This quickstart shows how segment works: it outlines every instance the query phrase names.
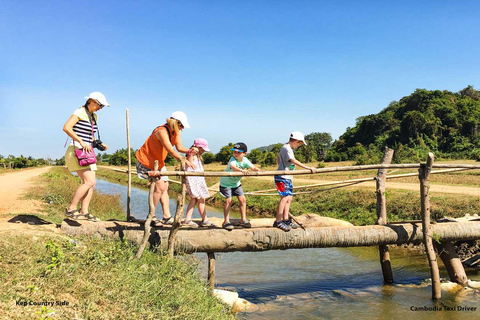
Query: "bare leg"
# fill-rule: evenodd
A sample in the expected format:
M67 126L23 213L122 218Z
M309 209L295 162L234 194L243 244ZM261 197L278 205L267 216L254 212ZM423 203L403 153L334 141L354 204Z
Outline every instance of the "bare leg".
M240 196L238 197L240 208L241 218L241 222L247 220L246 217L246 200L245 196Z
M283 220L284 220L285 213L286 211L287 218L288 220L288 215L291 199L292 198L291 196L287 196L283 197L281 195L281 199L278 205L276 214L276 218L275 222L279 222Z
M169 183L165 181L161 180L159 180L155 182L155 188L153 197L153 201L155 206L156 207L159 201L162 207L163 213L163 218L170 218L171 216L169 206L169 200L168 189Z
M190 202L187 208L186 216L185 217L185 221L187 221L191 220L192 216L195 206L197 203L198 199L196 198L191 198Z
M232 198L227 198L225 199L224 208L224 223L230 222L229 219L229 214L232 203Z
M284 221L289 219L289 211L291 202L293 197L292 196L288 196L286 197L287 199L283 212L283 219Z
M207 220L205 205L205 199L197 199L199 213L200 213L202 220L203 221Z
M77 171L77 175L81 178L82 184L78 187L73 196L72 201L68 208L68 211L76 210L79 202L82 201L82 207L81 209L82 213L87 213L88 211L89 204L93 194L93 190L95 186L96 182L96 178L95 171L88 169L84 169L86 170L81 170Z

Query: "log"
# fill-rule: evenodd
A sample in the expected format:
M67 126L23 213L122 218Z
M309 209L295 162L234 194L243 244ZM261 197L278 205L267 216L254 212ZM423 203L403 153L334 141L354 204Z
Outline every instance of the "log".
M215 281L215 253L211 252L207 252L208 260L208 273L207 280L209 289L211 290L212 294L214 293Z
M386 196L385 196L387 169L379 169L377 174L376 181L376 195L377 199L376 206L377 218L376 225L384 225L387 223L387 219ZM383 277L385 283L394 283L393 275L388 247L387 245L379 245L379 256ZM387 147L386 146L383 156L381 164L387 164L391 163L393 156L394 150Z
M421 201L421 209L423 240L429 265L432 282L432 299L437 300L441 298L440 276L436 254L433 245L433 235L432 226L430 223L429 181L430 172L432 168L434 157L433 153L429 153L426 165L422 165L419 171Z
M176 238L176 234L179 228L184 214L184 210L186 194L186 178L184 175L181 179L181 191L177 198L177 206L173 225L172 225L169 236L168 252L170 257L173 258L174 254L174 249ZM180 170L184 171L186 167L185 158L182 158L181 164L180 166Z
M423 239L422 224L407 223L403 224L343 227L310 227L305 224L307 230L297 229L286 232L273 227L244 229L236 228L230 232L221 228L207 229L202 228L194 229L186 229L182 228L178 230L175 245L175 251L187 253L202 252L224 252L277 250L307 248L347 247L372 246L415 243L420 243ZM70 236L91 236L127 239L134 242L140 243L144 232L143 225L134 222L110 221L91 222L87 221L76 221L65 219L61 226L62 230ZM476 221L468 222L450 222L433 224L431 228L441 241L471 240L480 239L480 222ZM168 236L170 232L169 228L154 228L153 235L150 239L163 250L167 249Z
M464 269L461 261L457 254L451 241L446 241L439 244L435 242L435 246L440 257L441 258L448 273L451 281L459 284L465 287L468 285L468 278Z
M139 249L136 254L135 259L139 259L141 256L151 235L151 221L152 223L154 216L155 218L155 205L156 205L153 201L153 197L155 186L155 180L154 182L152 178L150 183L148 202L149 200L149 212L146 222L145 220L143 235L142 240L138 243L140 244ZM155 160L154 165L154 167L157 171L158 167L158 160Z
M128 174L127 195L127 221L131 221L131 175L132 171L131 170L131 150L130 140L129 119L129 110L127 107L126 112L126 125L127 141L128 163L128 168L127 172Z

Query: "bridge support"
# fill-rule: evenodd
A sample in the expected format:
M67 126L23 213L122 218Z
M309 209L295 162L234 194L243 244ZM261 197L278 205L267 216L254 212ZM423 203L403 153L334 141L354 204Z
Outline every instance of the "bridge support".
M383 225L387 224L386 198L385 194L387 169L379 169L377 175L376 180L376 184L377 204L376 202L377 218L376 225ZM380 262L384 280L384 283L393 283L393 273L391 268L391 264L388 246L386 245L379 245L379 254ZM393 156L394 150L390 149L386 146L383 156L381 164L390 164L392 160Z
M207 280L209 289L210 289L212 294L213 294L215 285L215 253L213 252L207 252L208 262L208 273Z
M430 186L429 183L429 177L432 169L434 158L433 153L429 153L427 163L421 166L419 171L421 202L421 212L422 222L423 240L429 264L432 282L432 299L436 300L441 298L440 276L436 254L433 245L433 237L434 235L430 221L430 209L429 190Z
M435 246L439 255L442 260L449 275L450 281L466 286L468 285L468 279L465 271L461 261L457 254L451 241L444 241L439 244L435 242Z

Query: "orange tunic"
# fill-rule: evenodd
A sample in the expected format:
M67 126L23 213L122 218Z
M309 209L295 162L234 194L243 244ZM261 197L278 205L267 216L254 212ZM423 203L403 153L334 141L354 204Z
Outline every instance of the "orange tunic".
M167 134L169 134L169 138L172 146L175 146L177 137L177 133L169 128L166 128L167 124L157 127L147 139L140 149L135 154L137 160L144 166L153 170L154 166L154 161L158 159L159 165L160 170L165 164L165 160L168 154L167 150L165 148L160 140L156 137L156 133L160 130L167 130Z

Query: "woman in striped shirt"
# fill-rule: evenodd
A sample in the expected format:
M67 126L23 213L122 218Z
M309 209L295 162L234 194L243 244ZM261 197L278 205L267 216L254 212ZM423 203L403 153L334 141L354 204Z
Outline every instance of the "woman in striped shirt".
M75 110L65 124L63 130L72 140L65 154L65 161L69 171L76 172L83 182L77 189L70 204L65 213L68 218L94 221L98 221L98 218L89 213L89 204L91 200L96 181L95 171L97 170L96 164L92 164L87 166L80 166L75 155L75 149L83 149L84 152L89 152L93 149L92 144L94 137L93 133L97 131L97 116L94 112L100 110L105 106L110 106L102 93L98 92L92 92L87 98L85 105ZM81 202L81 208L79 214L77 207L79 202ZM106 150L107 146L102 144Z

